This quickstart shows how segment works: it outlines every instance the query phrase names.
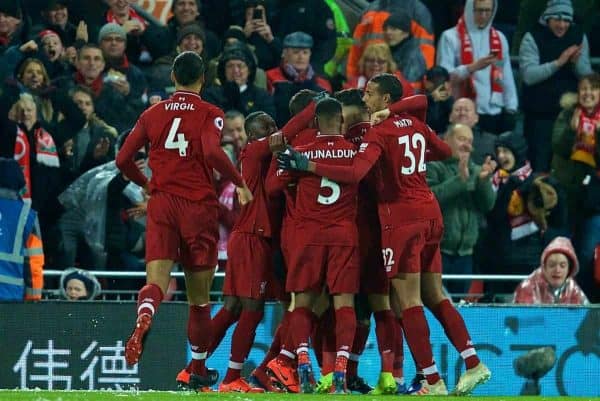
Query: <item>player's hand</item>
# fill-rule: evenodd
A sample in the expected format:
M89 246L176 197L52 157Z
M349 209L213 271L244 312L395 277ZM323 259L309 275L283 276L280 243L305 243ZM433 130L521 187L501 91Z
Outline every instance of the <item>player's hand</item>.
M243 206L249 203L253 200L253 196L251 192L245 183L243 187L236 187L236 190L238 198L239 203Z
M313 101L316 103L317 103L324 99L329 97L329 93L327 91L326 91L319 92L319 93L313 97Z
M387 108L382 110L372 113L370 117L370 121L371 125L375 125L380 123L386 119L388 118L391 113L389 109Z
M479 174L479 178L480 180L484 180L490 177L494 172L497 166L497 165L496 161L491 158L491 156L487 156L482 166L481 170Z
M269 147L272 153L276 153L284 151L286 149L286 145L285 138L281 132L276 132L268 137L269 145Z
M308 171L308 158L301 153L288 146L286 150L278 154L277 159L279 169L286 170L291 170Z

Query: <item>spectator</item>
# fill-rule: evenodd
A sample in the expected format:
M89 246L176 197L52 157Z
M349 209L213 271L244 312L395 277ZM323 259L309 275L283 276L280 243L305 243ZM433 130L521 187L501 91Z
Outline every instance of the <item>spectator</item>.
M204 46L206 39L203 29L197 24L190 24L178 30L177 37L177 45L173 51L155 60L152 66L146 70L146 75L149 82L149 87L156 90L163 90L169 93L173 93L174 89L170 74L173 62L176 56L183 51L193 51L204 57Z
M511 65L509 47L504 35L491 26L498 6L497 0L467 0L463 15L456 26L443 32L438 45L437 63L449 71L454 85L453 93L455 97L467 97L473 99L476 103L480 127L485 131L497 134L514 129L514 115L518 107L518 98Z
M495 206L488 215L488 231L485 242L486 256L481 268L485 274L529 274L537 265L539 256L547 244L557 236L568 234L569 230L565 195L558 182L550 177L532 174L525 178L526 171L517 169L498 188ZM511 283L493 282L486 285L486 292L497 294L512 293L514 287Z
M446 132L449 122L450 114L453 108L454 100L450 93L450 89L449 74L447 70L442 67L436 66L428 70L425 76L424 87L428 102L426 121L431 128L440 135ZM474 136L476 135L474 127L468 124L473 131ZM474 147L478 146L474 138ZM457 120L455 123L459 123Z
M440 204L443 216L445 229L441 244L442 261L444 273L449 274L473 274L473 251L478 239L479 229L479 222L485 213L489 212L494 204L495 196L490 179L497 164L488 156L483 165L478 165L470 160L473 137L471 128L462 124L453 125L444 138L452 150L453 157L442 162L431 162L427 167L427 181ZM448 282L446 287L450 293L466 294L470 286L470 280Z
M410 96L415 93L411 85L397 68L397 66L391 54L389 46L385 43L374 43L367 46L359 61L359 65L358 70L359 76L349 79L344 85L344 89L364 89L368 81L377 74L386 73L394 74L401 82L403 91L403 96Z
M335 52L336 46L336 28L333 13L330 7L322 0L289 0L279 2L278 21L273 25L276 36L285 40L286 36L295 32L304 32L312 37L314 42L311 59L314 70L319 74L324 74L324 64L331 59Z
M60 292L62 298L70 301L93 300L100 294L101 290L100 282L89 272L83 269L69 268L64 271L61 275L60 282Z
M117 133L116 129L108 125L95 114L93 94L89 88L83 87L75 87L71 93L71 97L86 117L86 125L72 137L67 137L64 133L57 135L57 142L63 173L63 184L68 185L81 175L90 169L114 159L115 155L114 146Z
M411 34L418 42L426 64L426 69L432 68L435 63L435 54L433 26L431 15L426 6L419 0L404 0L400 2L388 0L376 0L370 3L362 15L359 24L355 27L353 35L355 43L351 48L348 58L347 76L352 77L357 75L356 65L365 48L370 44L375 42L379 42L383 39L384 23L391 14L396 14L402 11L406 13L411 20Z
M231 110L227 112L226 111L225 116L223 130L223 136L233 137L236 145L237 149L242 149L247 142L247 135L245 129L245 120L244 115L240 112L236 110Z
M570 220L576 231L576 246L581 262L582 287L592 298L597 290L592 278L592 266L595 249L600 242L600 232L598 228L600 221L600 181L598 174L600 163L600 77L597 73L584 77L579 81L578 95L568 94L563 96L561 103L564 108L559 115L554 127L552 142L553 149L552 174L566 189L569 206L569 214Z
M20 193L26 184L22 170L17 161L11 158L0 158L0 213L1 217L0 224L0 301L29 301L40 300L43 286L43 275L44 257L36 212L30 208L30 203L26 202L20 197Z
M41 11L43 19L42 25L34 27L34 31L39 31L50 30L57 33L66 49L73 48L68 52L73 52L87 42L89 38L86 21L81 20L77 26L69 22L68 0L49 0Z
M311 64L311 50L313 46L313 38L309 35L303 32L294 32L285 37L283 43L283 54L280 66L267 71L267 84L268 90L273 96L276 109L276 116L277 126L282 126L288 121L290 116L288 107L289 101L293 95L302 89L310 89L318 92L323 91L331 92L331 84L325 79L317 76Z
M167 25L160 37L154 39L153 41L160 45L161 50L159 54L163 55L168 54L175 48L178 41L178 34L179 30L188 25L192 24L196 24L200 26L204 32L205 38L204 46L206 58L211 59L218 56L221 46L220 41L215 33L207 29L200 15L199 4L196 0L173 0L171 10L173 16L168 20Z
M109 78L109 82L124 96L134 99L140 99L147 90L147 83L144 75L140 69L130 62L126 54L126 33L123 27L114 23L108 23L101 28L98 37L98 43L103 53L105 60L105 72Z
M398 12L390 15L386 20L383 26L384 30L384 39L389 46L394 60L396 62L398 69L417 91L422 87L422 79L427 70L425 58L419 45L419 41L411 34L411 21L410 17L406 12L399 10Z
M24 27L22 23L23 16L22 11L17 1L3 1L0 5L0 56L4 54L5 50L9 48L10 46L19 45L24 37L26 37Z
M203 90L203 96L205 100L220 107L225 111L232 110L236 110L240 111L245 115L261 110L272 116L275 116L275 107L273 103L273 98L268 94L266 90L259 88L253 84L255 75L256 64L253 59L248 57L246 53L237 49L233 48L225 51L222 55L218 65L218 74L220 85L214 85Z
M279 63L282 50L282 45L280 40L273 35L271 27L268 23L264 0L245 1L245 23L243 31L248 43L254 47L254 52L258 61L258 66L263 69L267 70L276 67Z
M511 176L515 176L522 182L531 175L532 171L531 165L527 159L527 145L524 137L520 134L513 132L508 132L500 135L495 142L495 158L498 163L498 168L493 176L492 183L495 191L499 191L504 183L505 185Z
M541 256L541 265L515 289L513 302L520 304L568 304L583 305L589 303L587 297L577 284L574 278L577 274L579 269L578 260L570 240L565 237L556 237L544 250Z
M124 73L102 75L106 64L101 49L95 45L87 44L80 49L76 63L77 71L73 76L61 81L60 85L68 91L78 85L90 88L94 94L95 109L98 116L111 126L115 127L119 133L132 127L144 106L143 98L134 96L128 84L123 83L126 79Z
M519 64L524 84L523 95L528 101L523 104L525 115L524 128L530 151L529 158L535 171L549 172L552 156L552 127L560 111L559 99L563 93L576 91L578 77L592 73L587 37L579 26L573 23L573 9L570 0L550 0L536 27L524 35L519 51Z
M497 137L491 133L483 131L478 123L479 121L479 116L477 113L475 104L470 98L459 98L453 103L449 119L450 124L464 124L470 127L473 132L473 153L471 157L476 164L482 164L488 155L493 155L495 151L495 142Z

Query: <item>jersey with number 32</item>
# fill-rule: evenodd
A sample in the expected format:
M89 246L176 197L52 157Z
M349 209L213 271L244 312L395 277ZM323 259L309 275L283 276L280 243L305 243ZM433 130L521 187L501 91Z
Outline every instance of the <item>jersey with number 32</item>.
M380 124L372 127L365 136L357 157L368 158L372 155L380 155L378 165L375 167L380 169L381 182L378 186L378 201L379 215L382 226L387 225L398 226L401 221L428 219L440 217L441 214L437 200L426 182L426 161L437 159L436 152L440 153L440 158L446 158L448 146L424 123L416 118L404 113L397 115L393 115ZM375 153L369 151L368 147L379 147L380 151Z
M303 237L299 240L306 244L357 246L358 242L356 224L357 200L358 184L339 184L324 177L309 174L299 178L297 186L295 208L298 216L297 235ZM356 146L341 136L317 136L314 142L295 149L304 154L311 160L321 163L335 165L351 165L353 158L356 153Z
M206 162L203 146L203 136L215 136L219 142L223 125L223 112L215 106L204 101L196 94L189 92L178 91L171 98L156 104L144 112L139 119L131 134L134 135L138 131L142 130L150 145L149 164L153 174L150 183L150 189L169 193L193 200L199 200L216 197L213 182L213 168Z

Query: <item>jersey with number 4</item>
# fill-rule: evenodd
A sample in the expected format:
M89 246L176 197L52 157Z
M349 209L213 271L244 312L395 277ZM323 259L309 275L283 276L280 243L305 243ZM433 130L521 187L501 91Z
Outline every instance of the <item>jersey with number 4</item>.
M366 159L378 158L380 163L374 168L379 168L380 182L378 186L378 203L379 215L382 226L398 226L399 222L406 221L436 218L441 215L438 203L426 181L426 160L433 160L438 158L436 153L440 153L439 158L448 158L448 147L425 123L410 115L403 113L390 117L380 124L372 127L365 136L361 145L358 156ZM378 147L377 151L373 151L372 147Z
M216 199L213 181L213 167L232 180L235 185L243 185L242 179L220 148L220 138L223 125L223 112L215 106L205 102L197 94L177 90L170 99L158 103L148 109L141 115L122 149L123 153L127 155L149 142L150 147L149 156L149 166L153 172L149 189L173 194L192 200ZM136 171L131 171L131 179L136 181ZM117 164L124 164L123 156L117 159Z
M302 244L339 245L356 246L358 241L356 226L357 198L358 184L339 184L326 178L310 174L301 176L297 182L295 208L297 219L297 233ZM341 136L317 136L314 142L295 149L313 161L333 165L351 165L356 152L356 146Z

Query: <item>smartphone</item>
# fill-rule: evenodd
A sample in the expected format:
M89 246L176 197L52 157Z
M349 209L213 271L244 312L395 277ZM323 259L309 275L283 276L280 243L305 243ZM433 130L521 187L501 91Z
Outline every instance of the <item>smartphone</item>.
M252 19L259 20L259 19L262 20L263 18L263 10L260 8L254 8L253 12Z

